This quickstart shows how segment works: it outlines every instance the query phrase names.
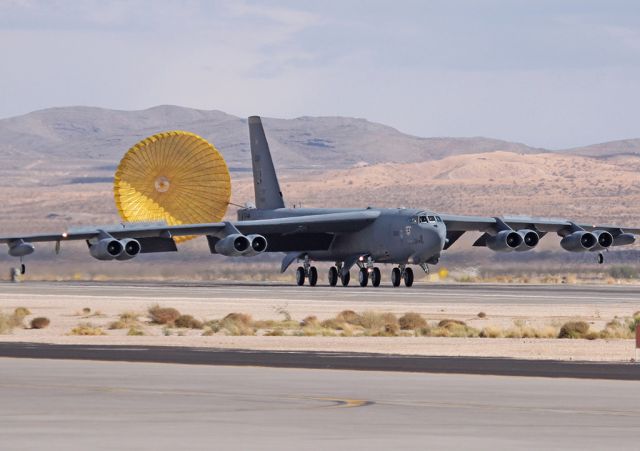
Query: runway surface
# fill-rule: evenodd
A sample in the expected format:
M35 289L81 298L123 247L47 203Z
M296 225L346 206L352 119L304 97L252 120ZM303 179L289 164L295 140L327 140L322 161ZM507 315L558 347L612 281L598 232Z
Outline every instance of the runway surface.
M332 449L336 450L448 449L636 449L640 431L640 393L638 382L431 374L211 366L0 358L0 433L3 449L63 449L67 450L106 449L132 450L149 449Z
M30 295L99 297L106 298L138 298L142 300L166 300L177 299L193 301L209 301L213 299L224 299L238 302L255 300L272 301L293 300L350 303L348 305L369 304L378 302L412 304L438 303L459 304L474 302L486 302L494 304L550 304L589 305L613 303L620 305L638 306L640 286L590 285L515 285L485 284L416 284L412 288L384 286L362 288L358 286L340 287L318 286L314 287L269 283L173 283L61 282L26 282L18 284L0 283L0 294L22 296Z
M278 351L234 350L228 349L155 346L73 345L58 345L34 343L0 343L0 357L24 358L143 362L201 365L223 365L318 369L335 369L369 371L409 372L519 376L532 376L554 378L578 378L640 381L640 364L630 363L603 363L542 360L529 360L502 358L414 356L358 353Z

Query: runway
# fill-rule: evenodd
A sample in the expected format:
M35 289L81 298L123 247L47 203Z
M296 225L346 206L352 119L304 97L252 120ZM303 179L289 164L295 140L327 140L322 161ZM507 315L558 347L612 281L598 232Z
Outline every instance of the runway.
M444 449L636 449L640 430L640 393L637 382L404 373L265 368L0 358L0 431L3 449L198 449L333 449L337 450Z
M96 345L60 345L36 343L0 343L0 357L16 358L63 359L107 361L144 362L197 365L238 366L255 366L281 368L327 369L374 371L518 376L531 376L553 378L572 378L640 381L640 364L630 363L607 363L475 357L448 357L397 355L355 352L331 352L275 351L174 346Z
M102 298L120 298L164 300L174 299L209 302L213 299L231 300L237 302L258 300L269 302L288 300L309 302L320 301L327 303L335 302L357 306L363 304L396 303L422 305L430 303L464 304L472 302L512 305L542 304L589 305L613 303L621 305L638 306L639 286L593 285L531 285L471 284L433 284L419 283L410 288L385 286L362 288L358 286L340 287L317 286L313 287L271 283L245 283L237 282L215 283L190 283L147 282L141 283L119 282L26 282L18 284L0 283L0 294L10 296L76 296Z

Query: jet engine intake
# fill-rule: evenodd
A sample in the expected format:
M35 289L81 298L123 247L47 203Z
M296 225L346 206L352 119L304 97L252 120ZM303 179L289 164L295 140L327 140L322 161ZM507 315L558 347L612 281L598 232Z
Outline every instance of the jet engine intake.
M267 242L266 238L261 235L254 234L252 235L247 235L246 238L250 241L250 245L246 252L242 255L247 256L253 256L261 253L265 251L267 247Z
M104 238L99 240L95 243L90 245L90 255L97 259L105 261L112 260L119 257L124 251L124 247L122 243L116 239L112 238Z
M251 247L251 242L247 237L241 234L231 234L215 243L215 251L221 255L230 256L240 256L248 252Z
M530 250L534 248L538 245L540 238L537 232L533 230L527 229L522 229L517 232L522 238L522 242L516 249L516 251L526 251Z
M598 239L593 233L584 231L576 231L566 236L561 240L560 244L562 248L568 251L573 252L583 252L589 250L598 244Z
M511 230L503 230L493 236L489 236L486 240L486 246L495 251L500 252L509 252L517 248L522 245L524 238L518 232Z
M592 232L597 239L597 244L593 246L590 250L592 251L601 250L607 249L613 245L614 241L612 234L607 231L601 230L596 230Z
M22 257L33 253L35 248L33 244L20 239L21 240L14 241L9 243L9 250L8 252L10 256L17 257Z
M139 254L141 250L141 246L138 240L127 238L119 241L123 247L123 251L116 259L120 261L129 260L135 257Z

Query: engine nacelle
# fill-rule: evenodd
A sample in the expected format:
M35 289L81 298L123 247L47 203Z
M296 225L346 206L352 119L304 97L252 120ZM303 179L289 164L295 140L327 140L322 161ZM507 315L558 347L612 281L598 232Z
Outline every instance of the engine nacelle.
M110 260L117 258L124 252L124 248L123 244L119 241L113 238L103 238L95 243L90 245L90 254L96 259L105 261Z
M522 238L522 243L516 249L516 251L526 251L530 250L534 248L538 245L540 238L537 232L533 230L527 229L522 229L517 232Z
M23 257L30 254L34 252L35 249L33 244L20 239L9 243L9 250L8 252L10 256L17 257Z
M509 252L519 247L523 242L523 237L518 232L511 230L503 230L493 236L489 236L486 240L486 246L492 250L499 252Z
M560 243L561 247L566 250L572 252L583 252L589 250L598 244L598 239L593 233L584 231L577 231L568 235L563 238Z
M613 245L615 246L630 245L635 243L636 239L634 234L628 233L623 233L614 237Z
M221 255L230 256L240 256L248 252L251 247L251 243L247 237L241 234L231 234L220 240L215 245L215 251Z
M612 234L607 231L601 230L596 230L591 233L597 238L597 243L590 250L592 251L603 250L608 248L612 246L614 242L614 238L613 238Z
M261 235L254 234L252 235L247 235L246 237L249 241L250 245L247 251L242 256L253 256L261 253L265 251L267 247L267 242L266 238Z
M141 246L138 240L127 238L119 241L123 247L123 251L116 259L120 261L129 260L135 257L139 254L141 250Z

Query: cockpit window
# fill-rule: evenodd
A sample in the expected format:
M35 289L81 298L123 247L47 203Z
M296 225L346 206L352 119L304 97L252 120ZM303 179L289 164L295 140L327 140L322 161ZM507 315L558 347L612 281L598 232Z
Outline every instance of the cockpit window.
M423 215L419 217L419 222L422 223L426 223L427 221L427 216Z
M437 221L439 222L443 222L440 216L436 216Z
M428 221L432 223L436 222L436 220L435 216L428 216Z
M418 222L418 218L416 217L411 217L409 220L410 223L416 223Z

